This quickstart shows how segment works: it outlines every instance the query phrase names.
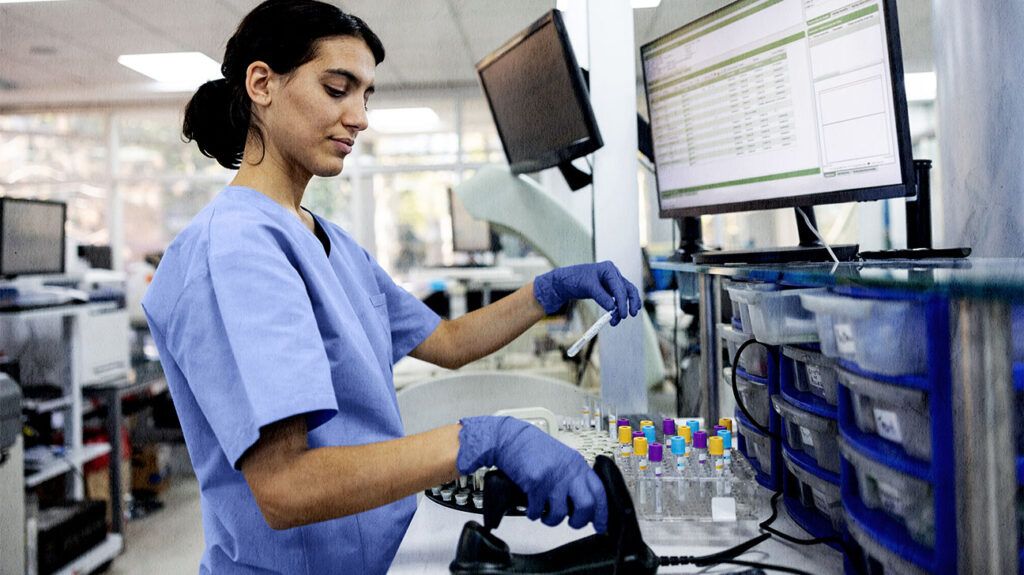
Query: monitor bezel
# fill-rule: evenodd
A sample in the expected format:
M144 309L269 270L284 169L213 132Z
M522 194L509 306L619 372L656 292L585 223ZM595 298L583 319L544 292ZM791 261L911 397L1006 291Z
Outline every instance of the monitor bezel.
M554 8L476 64L477 76L499 135L505 155L513 174L533 173L548 169L592 153L603 147L603 141L599 130L591 103L588 89L577 61L560 11ZM563 147L534 158L513 162L511 157L504 129L494 112L494 104L488 87L483 77L483 72L498 60L549 23L554 25L568 70L571 85L577 105L582 113L588 136Z
M657 174L657 151L654 151L654 167L660 219L674 219L707 215L856 202L863 202L916 196L916 178L913 163L912 144L906 95L901 42L899 34L899 23L895 0L880 0L884 8L890 68L892 76L893 100L897 132L898 154L901 162L902 182L898 184L865 188L859 188L794 196L681 208L665 208L662 202L661 184ZM652 45L701 19L709 17L728 9L742 0L737 0L721 8L675 29L643 45L640 50L640 56L646 102L650 111L650 97L645 55Z
M27 276L62 275L66 273L67 265L67 206L66 202L28 198L5 197L0 197L0 279L10 279ZM8 203L20 203L26 204L35 204L56 205L61 207L62 219L60 242L61 259L59 269L27 271L21 271L14 273L8 273L3 260L3 249L4 235L2 227Z

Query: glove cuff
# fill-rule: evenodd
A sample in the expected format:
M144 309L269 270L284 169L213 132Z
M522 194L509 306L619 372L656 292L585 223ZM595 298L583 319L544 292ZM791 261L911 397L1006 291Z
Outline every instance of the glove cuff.
M555 313L564 306L564 302L561 297L554 288L552 279L549 272L535 277L533 290L535 298L542 307L547 315Z
M490 467L494 465L494 450L496 438L496 430L499 423L498 418L487 416L464 418L459 421L462 427L459 433L460 444L456 464L458 472L462 475L469 475L482 467Z

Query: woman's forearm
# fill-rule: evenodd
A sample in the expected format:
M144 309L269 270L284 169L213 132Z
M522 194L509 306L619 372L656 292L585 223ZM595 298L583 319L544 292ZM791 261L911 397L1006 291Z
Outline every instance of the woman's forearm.
M456 465L459 425L448 426L395 440L358 446L328 447L309 449L295 454L287 465L278 466L276 472L258 486L250 484L268 524L275 529L286 529L351 515L388 504L438 484L448 482L457 477Z
M533 283L530 282L512 294L494 303L447 323L449 353L456 366L461 366L491 354L513 341L545 316L543 308L537 302L533 293Z

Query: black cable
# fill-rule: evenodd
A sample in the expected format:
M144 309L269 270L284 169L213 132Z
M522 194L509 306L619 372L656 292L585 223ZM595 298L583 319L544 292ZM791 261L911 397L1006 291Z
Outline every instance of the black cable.
M798 575L815 575L799 569L788 567L758 562L733 559L729 560L725 560L718 562L721 564L727 564L758 568L772 571L776 571L786 573L790 573Z
M737 382L737 377L739 362L742 352L749 346L753 344L761 345L767 348L767 345L751 338L740 345L732 361L731 385L734 397L738 407L751 424L764 435L778 439L778 437L774 436L767 425L763 425L754 418L745 405L738 391Z
M770 525L778 518L778 501L784 494L780 491L774 493L770 501L772 512L771 516L758 525L762 530L781 539L794 544L808 546L822 544L836 544L841 546L846 552L850 551L846 548L846 544L841 538L831 537L804 539L798 538L775 529Z

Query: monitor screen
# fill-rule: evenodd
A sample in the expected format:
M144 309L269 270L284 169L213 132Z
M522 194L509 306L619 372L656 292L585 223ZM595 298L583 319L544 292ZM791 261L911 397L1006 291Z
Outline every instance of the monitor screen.
M912 194L914 178L894 0L740 0L645 45L641 52L653 137L662 218L900 197Z
M458 252L485 252L492 251L492 242L490 225L485 221L476 219L471 215L453 190L449 189L450 211L452 226L453 249Z
M515 173L527 173L549 168L593 152L603 145L590 104L589 95L559 12L554 9L478 64L477 70L511 169Z
M64 274L65 224L66 205L62 203L8 198L0 198L0 277L34 274Z

